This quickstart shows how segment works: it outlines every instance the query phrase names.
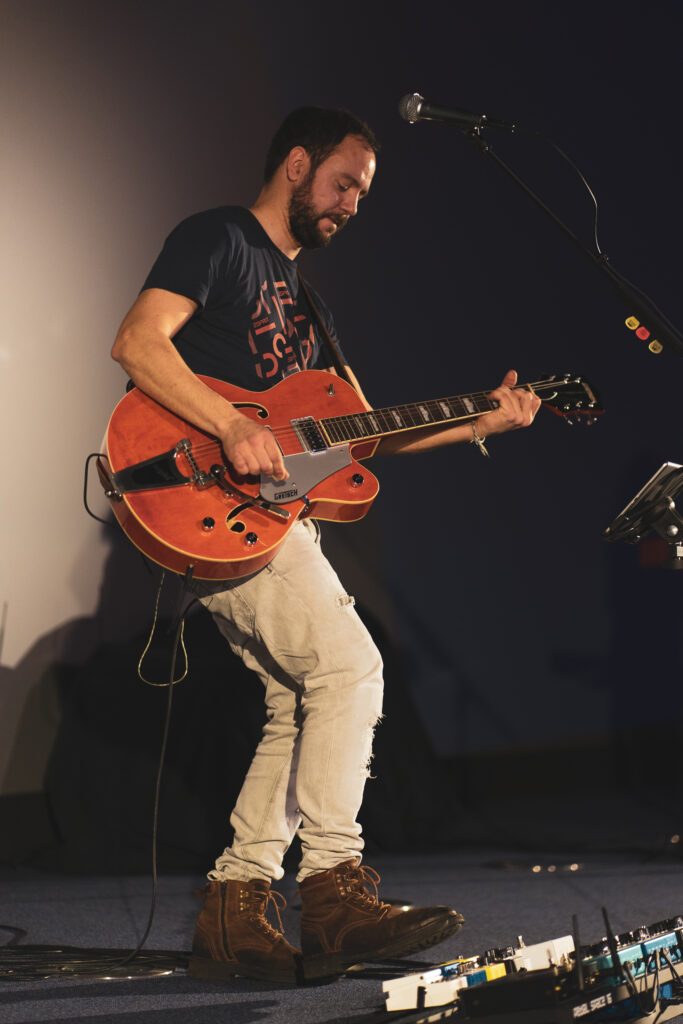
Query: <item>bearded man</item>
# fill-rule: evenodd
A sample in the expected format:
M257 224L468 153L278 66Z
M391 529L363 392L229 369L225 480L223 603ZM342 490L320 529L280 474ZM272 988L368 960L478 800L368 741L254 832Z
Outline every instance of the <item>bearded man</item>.
M233 582L193 584L230 646L263 681L268 722L230 819L235 837L211 870L195 933L190 975L215 980L240 975L293 983L302 967L307 978L335 975L364 957L394 957L428 947L455 933L464 919L449 907L400 909L380 901L376 872L362 864L363 841L357 819L368 770L374 727L381 717L382 669L380 655L332 567L321 552L316 521L299 520L270 564L253 575ZM251 208L223 207L189 217L170 234L137 299L121 325L112 353L138 388L188 422L218 438L236 473L287 479L283 455L271 430L240 412L195 375L204 373L252 391L265 390L291 373L314 367L336 372L326 333L336 340L332 316L317 295L310 303L294 262L302 248L325 247L356 214L374 179L378 144L369 126L345 111L308 107L290 113L276 133L267 154L263 187ZM530 425L540 403L531 393L513 390L517 375L511 370L493 395L499 407L473 423L383 439L382 452L413 452ZM303 851L297 876L302 900L301 952L266 920L266 908L277 900L270 884L283 876L282 859L296 833ZM349 366L344 371L370 409Z

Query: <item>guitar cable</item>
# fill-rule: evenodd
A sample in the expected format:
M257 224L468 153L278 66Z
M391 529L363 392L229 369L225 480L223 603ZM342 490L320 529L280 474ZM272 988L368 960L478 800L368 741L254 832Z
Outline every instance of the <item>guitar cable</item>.
M104 519L93 512L88 503L88 485L90 466L92 459L97 458L109 458L104 452L91 452L86 458L84 466L83 501L84 508L89 516L98 522L108 527L112 525L112 521ZM149 575L153 575L153 570L150 563L141 550L136 547L135 549L141 557L146 570Z
M83 502L87 514L97 521L108 527L111 522L102 518L92 511L88 503L88 483L90 464L93 458L108 458L105 454L99 451L89 453L86 458L84 466Z
M12 932L12 937L6 945L0 948L0 980L37 980L52 977L128 977L145 973L171 973L178 967L187 967L188 953L180 951L150 951L140 957L151 931L156 909L158 894L158 830L161 787L170 727L174 687L180 681L175 678L177 658L186 616L198 599L194 598L178 618L175 629L168 683L150 684L168 688L160 751L156 775L151 836L151 869L152 891L147 921L142 937L135 948L129 952L113 949L84 948L71 946L20 945L26 931L7 925L0 925L0 929ZM124 969L137 959L139 970L129 973ZM189 568L183 581L183 593L189 583L192 574ZM157 593L157 604L163 581L163 577Z
M192 580L192 567L187 567L172 620L175 624L168 682L153 682L142 675L142 665L151 645L158 623L158 610L166 574L162 572L156 595L152 628L138 664L138 677L147 685L168 688L154 792L151 838L151 871L152 891L146 926L137 946L129 952L113 949L84 948L72 946L21 945L27 931L13 926L0 924L0 930L11 932L11 938L0 949L0 979L20 981L38 980L56 976L101 978L132 976L124 969L137 959L139 968L134 975L172 973L177 967L186 968L189 953L180 951L150 951L140 956L152 930L158 896L158 831L161 788L170 728L174 687L188 676L189 665L184 639L184 628L187 615L199 600L196 596L182 610L183 600ZM90 461L102 453L96 452L88 455L85 465L84 505L89 515L105 525L111 525L92 512L87 503L87 484ZM180 677L176 678L177 655L182 648L186 667Z
M186 678L189 668L186 649L184 643L184 630L185 618L198 599L193 599L181 615L178 611L176 628L173 643L168 683L153 683L143 677L141 673L142 662L150 646L156 629L159 601L166 573L162 572L156 598L153 624L148 641L138 664L138 677L148 685L166 687L168 692L155 786L152 828L151 857L152 893L147 923L143 935L138 944L123 960L113 965L114 969L120 969L132 962L142 950L150 934L155 914L158 892L158 827L161 786L169 734L172 709L174 686ZM183 593L188 590L192 575L192 568L188 567L183 580L183 585L178 602L178 610L182 603ZM185 670L179 678L175 678L178 651L181 646L185 660Z

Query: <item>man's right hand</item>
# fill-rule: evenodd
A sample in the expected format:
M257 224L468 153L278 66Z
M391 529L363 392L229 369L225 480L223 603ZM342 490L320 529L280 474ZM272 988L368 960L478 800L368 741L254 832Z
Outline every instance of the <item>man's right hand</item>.
M235 413L219 436L224 452L236 471L241 475L252 475L257 476L262 473L280 481L286 480L289 475L285 468L282 453L270 429L256 422L239 412Z

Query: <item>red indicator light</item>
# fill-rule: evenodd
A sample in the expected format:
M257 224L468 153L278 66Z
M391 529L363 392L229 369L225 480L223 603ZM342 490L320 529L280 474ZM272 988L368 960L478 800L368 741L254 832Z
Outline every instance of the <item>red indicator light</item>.
M636 336L641 340L646 341L650 336L650 332L645 326L641 326L635 330Z

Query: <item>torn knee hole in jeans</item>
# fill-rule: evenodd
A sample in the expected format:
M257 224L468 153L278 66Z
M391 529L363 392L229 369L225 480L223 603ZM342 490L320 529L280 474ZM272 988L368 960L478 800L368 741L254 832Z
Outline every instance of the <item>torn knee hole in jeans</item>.
M384 717L383 713L379 713L368 721L368 725L370 729L370 743L369 752L364 764L362 766L362 771L365 778L371 780L377 778L371 774L371 766L374 755L372 749L372 745L374 741L376 727L380 724Z
M353 606L355 605L355 598L351 595L344 593L337 596L337 603L340 607Z

